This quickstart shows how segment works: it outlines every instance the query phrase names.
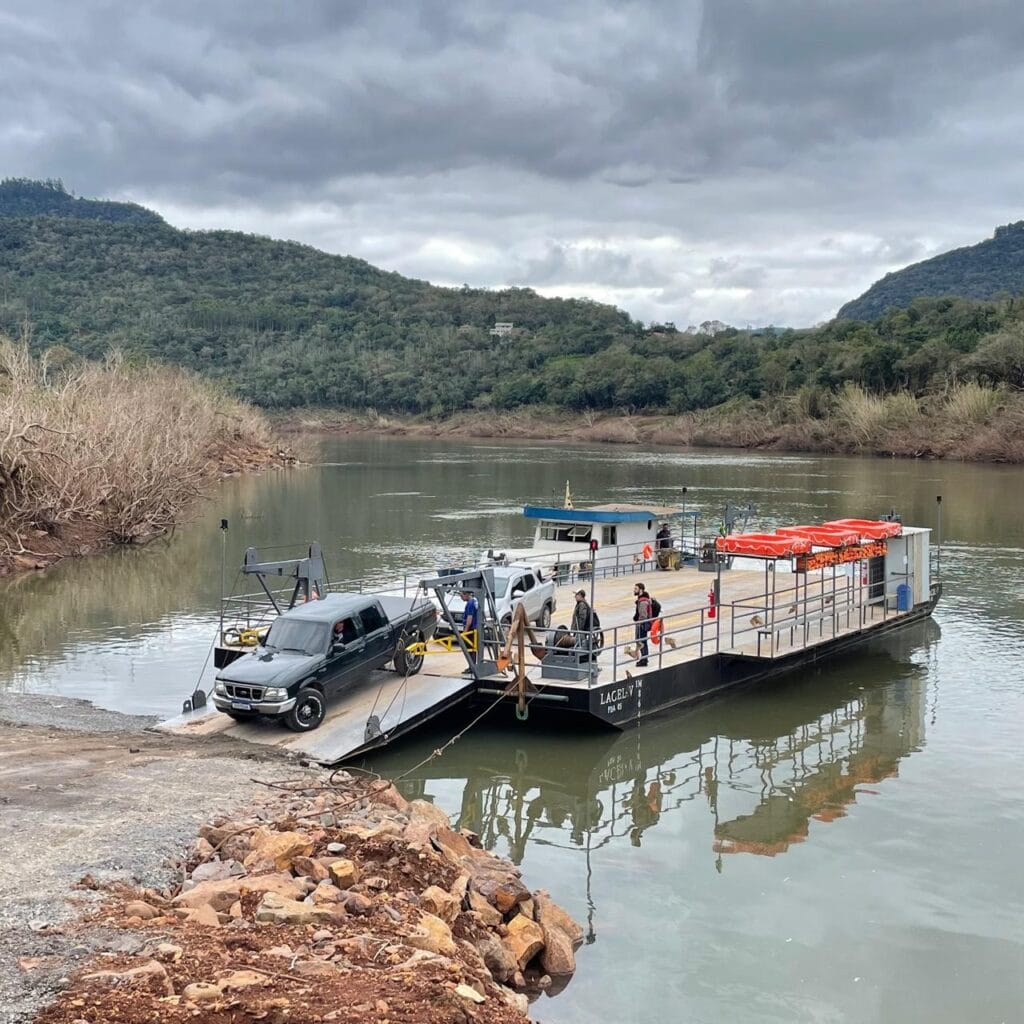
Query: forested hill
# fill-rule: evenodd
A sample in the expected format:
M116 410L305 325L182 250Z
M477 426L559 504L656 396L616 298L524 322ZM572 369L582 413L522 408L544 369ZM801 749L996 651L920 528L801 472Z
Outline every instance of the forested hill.
M644 326L620 310L587 300L542 298L529 289L442 288L382 270L354 257L329 255L304 245L226 231L180 232L159 219L112 221L50 214L28 217L0 216L0 333L17 334L27 321L36 351L50 350L51 368L78 355L100 358L111 349L179 364L221 381L235 393L268 407L324 406L436 415L540 405L573 410L686 411L765 398L816 413L849 382L879 393L935 394L963 378L1024 388L1024 324L1018 300L919 299L870 323L841 319L814 329L719 330L707 335L678 332L671 324ZM513 324L507 334L494 324Z
M27 218L0 217L0 332L15 333L26 320L32 324L35 348L58 346L95 358L115 347L180 364L222 380L235 392L266 406L325 404L356 408L448 412L465 408L502 382L539 367L552 356L584 357L643 330L622 311L586 300L542 298L529 289L486 290L442 288L378 269L360 259L326 254L307 246L228 231L186 232L158 223L118 223L47 216ZM489 334L496 322L512 322L512 333L504 338Z
M0 217L17 217L46 215L115 222L162 223L162 218L156 213L136 204L101 200L92 200L76 197L68 192L60 180L35 181L27 179L9 178L0 181Z
M836 315L841 319L870 320L882 315L887 309L908 307L915 298L945 296L979 299L988 299L1002 294L1017 295L1024 291L1024 220L995 229L993 237L975 245L959 248L886 275L859 297L843 306Z

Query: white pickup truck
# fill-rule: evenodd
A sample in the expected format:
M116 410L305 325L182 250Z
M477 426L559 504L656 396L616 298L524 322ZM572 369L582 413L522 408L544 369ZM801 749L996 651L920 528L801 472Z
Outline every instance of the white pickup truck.
M529 620L545 630L549 626L556 607L555 583L552 579L543 580L535 568L521 563L494 567L494 595L499 621L504 625L510 624L515 606L520 603L524 604ZM455 621L461 623L465 604L457 593L447 603ZM439 631L446 630L443 620L439 625Z

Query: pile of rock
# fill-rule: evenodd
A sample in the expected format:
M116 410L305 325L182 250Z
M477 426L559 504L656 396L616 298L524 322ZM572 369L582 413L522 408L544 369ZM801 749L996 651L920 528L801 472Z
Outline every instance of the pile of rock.
M584 937L580 926L543 891L530 892L513 864L481 849L473 834L452 829L445 813L424 800L405 801L394 786L383 782L317 777L275 790L246 816L207 824L185 864L180 890L141 891L109 908L106 921L150 933L143 955L86 972L40 1020L182 1020L206 1017L300 1021L398 1020L520 1022L528 1011L528 993L562 982L575 970L574 950Z

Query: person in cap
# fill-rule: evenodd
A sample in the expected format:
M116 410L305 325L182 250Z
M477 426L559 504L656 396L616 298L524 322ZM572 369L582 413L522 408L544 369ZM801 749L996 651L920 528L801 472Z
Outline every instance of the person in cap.
M668 522L663 522L659 530L656 535L656 544L657 548L662 549L671 548L672 544L671 539L671 532Z

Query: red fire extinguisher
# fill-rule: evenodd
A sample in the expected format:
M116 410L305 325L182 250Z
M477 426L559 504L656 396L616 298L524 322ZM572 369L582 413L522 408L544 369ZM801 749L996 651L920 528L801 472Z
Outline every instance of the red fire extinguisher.
M712 587L708 593L709 606L708 617L712 619L716 617L716 600L714 588Z

